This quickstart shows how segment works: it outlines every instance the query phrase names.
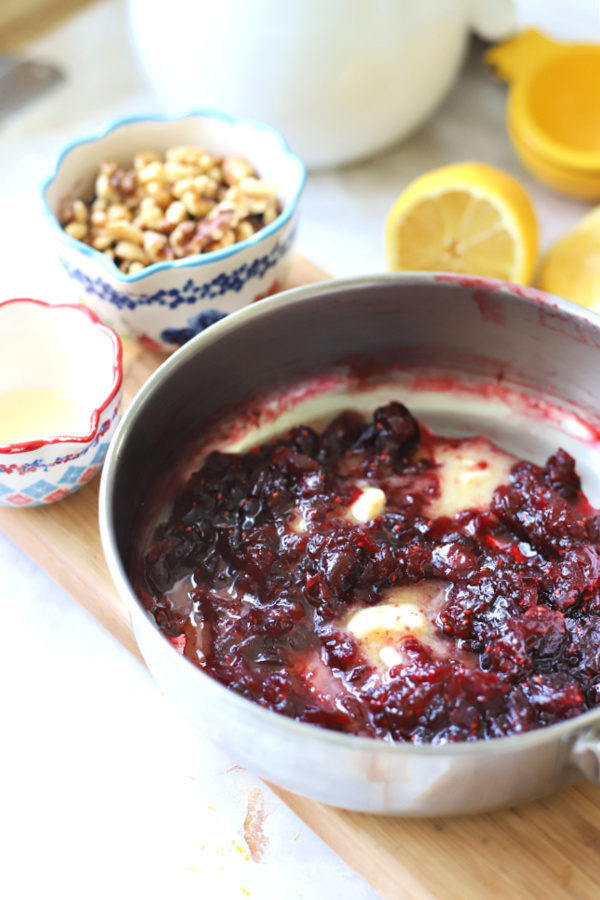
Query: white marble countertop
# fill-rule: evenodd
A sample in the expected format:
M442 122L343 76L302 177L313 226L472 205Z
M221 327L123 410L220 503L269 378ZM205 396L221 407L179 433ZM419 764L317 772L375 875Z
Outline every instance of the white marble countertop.
M233 767L235 763L193 730L163 699L148 672L4 536L0 536L0 596L4 611L0 658L2 739L0 746L0 815L4 825L0 896L12 899L50 896L64 899L104 897L253 898L276 900L371 900L377 895L256 778ZM62 146L71 139L92 132L118 116L156 110L152 94L139 75L129 43L123 0L102 0L28 48L28 55L60 63L68 77L62 86L0 125L0 195L1 297L20 296L75 300L54 258L38 206L37 190ZM404 185L426 169L471 158L494 164L518 176L531 194L539 216L543 249L583 215L587 205L557 196L532 180L517 162L503 126L505 87L488 79L480 65L481 48L476 45L457 86L436 115L412 137L385 154L363 163L309 176L304 199L298 249L337 276L383 270L382 226L387 210ZM263 802L265 850L262 863L253 861L243 835L249 794ZM600 26L592 17L581 33L567 36L600 40ZM104 65L108 34L110 38L110 65Z

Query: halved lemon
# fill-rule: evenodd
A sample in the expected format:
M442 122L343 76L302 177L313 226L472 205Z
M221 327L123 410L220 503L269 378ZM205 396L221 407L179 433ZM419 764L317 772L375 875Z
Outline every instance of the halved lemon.
M600 206L590 212L573 228L553 245L543 259L537 278L538 286L548 292L570 300L590 309L600 310Z
M388 268L393 271L439 271L469 274L526 284L530 282L534 271L538 249L538 223L532 203L526 191L516 179L502 171L482 163L466 162L431 171L412 182L398 198L389 213L385 225L385 248Z

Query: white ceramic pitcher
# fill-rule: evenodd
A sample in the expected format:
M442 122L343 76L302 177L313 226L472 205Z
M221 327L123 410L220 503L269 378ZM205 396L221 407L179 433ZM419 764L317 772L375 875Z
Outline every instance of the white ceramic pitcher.
M408 134L431 114L455 81L463 61L470 29L494 40L509 33L513 25L512 0L209 0L129 0L130 25L138 57L166 112L177 113L196 108L210 108L241 117L260 119L277 127L309 168L337 165L375 153Z

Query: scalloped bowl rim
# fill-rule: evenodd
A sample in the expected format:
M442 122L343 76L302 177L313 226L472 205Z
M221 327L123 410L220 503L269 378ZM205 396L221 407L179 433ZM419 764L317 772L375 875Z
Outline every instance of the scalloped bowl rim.
M90 430L84 435L65 435L4 444L0 442L0 454L14 455L37 450L42 447L58 444L85 444L93 440L97 432L101 414L113 400L122 386L123 374L123 360L122 345L119 337L111 327L103 323L91 309L80 304L55 304L31 298L23 298L19 297L0 301L0 310L10 304L19 303L31 304L49 309L72 309L85 315L89 320L92 327L105 334L112 344L113 352L113 376L109 393L93 410L90 416Z
M296 210L306 182L306 169L300 157L291 152L282 134L275 128L267 123L249 119L241 119L211 110L204 109L177 116L155 115L140 115L112 121L101 132L73 141L62 150L57 159L52 173L42 185L41 196L44 214L50 219L56 238L74 250L102 264L112 277L124 284L131 284L145 279L161 271L190 267L197 267L218 262L260 242L283 227L290 219ZM71 237L60 225L46 198L46 194L70 153L81 145L97 143L122 127L148 122L174 122L194 118L213 119L232 125L241 125L271 134L277 141L283 153L297 168L299 177L295 192L276 219L250 237L229 247L206 254L199 254L176 260L170 260L154 263L131 275L123 274L110 258L100 251Z

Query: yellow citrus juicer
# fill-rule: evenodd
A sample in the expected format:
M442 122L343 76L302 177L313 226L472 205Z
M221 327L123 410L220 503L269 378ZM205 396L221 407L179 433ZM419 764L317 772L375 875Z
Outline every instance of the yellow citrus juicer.
M506 116L508 132L517 154L527 169L539 180L561 193L585 199L600 200L600 44L559 43L534 30L528 30L494 47L485 54L484 60L494 71L497 77L510 83Z

